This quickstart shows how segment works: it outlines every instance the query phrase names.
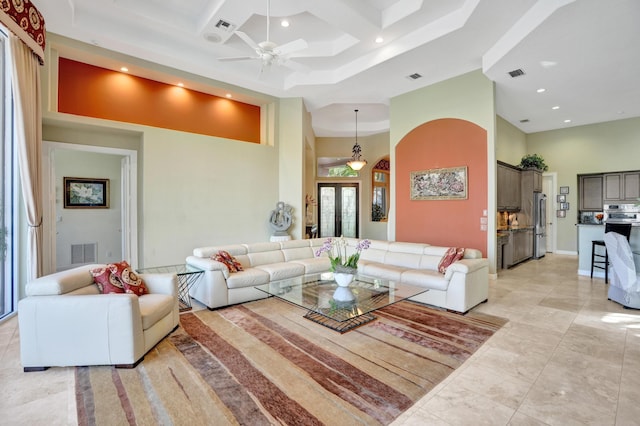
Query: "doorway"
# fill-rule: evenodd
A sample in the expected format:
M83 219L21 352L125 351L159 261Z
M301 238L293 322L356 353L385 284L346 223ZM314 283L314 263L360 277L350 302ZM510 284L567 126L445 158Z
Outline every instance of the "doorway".
M359 238L359 185L356 183L318 183L318 217L319 237L336 237L341 236L353 238Z
M557 245L556 204L556 190L555 192L557 175L554 171L553 173L543 173L543 193L547 194L546 213L546 223L545 229L547 234L546 243L546 252L555 253Z
M56 169L55 153L70 152L81 152L117 158L119 164L117 174L118 179L113 180L116 199L111 200L118 206L116 224L117 242L118 248L111 251L101 250L99 245L93 246L89 244L80 246L76 244L67 251L70 259L81 254L85 259L89 248L88 255L95 254L93 263L108 263L110 255L115 256L115 262L125 258L134 267L138 267L137 217L137 152L132 150L43 141L43 174L49 182L43 186L43 200L46 213L43 219L44 240L43 263L45 274L56 272L59 260L57 243L61 237L60 232L65 228L58 223L62 218L56 208L60 206L63 193L60 184L62 178ZM107 214L107 210L100 211L86 211L88 215L103 217Z

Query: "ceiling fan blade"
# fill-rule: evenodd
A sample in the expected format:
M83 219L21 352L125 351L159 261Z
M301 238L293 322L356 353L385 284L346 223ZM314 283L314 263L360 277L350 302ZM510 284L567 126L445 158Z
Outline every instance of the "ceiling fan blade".
M275 48L274 51L279 55L285 55L301 50L305 49L309 46L306 41L302 39L298 39L284 44Z
M237 61L253 59L259 59L259 57L255 56L240 56L236 57L227 57L217 58L217 60L222 61Z
M260 48L259 45L255 42L245 33L241 31L235 31L234 33L253 49L257 51L261 49Z

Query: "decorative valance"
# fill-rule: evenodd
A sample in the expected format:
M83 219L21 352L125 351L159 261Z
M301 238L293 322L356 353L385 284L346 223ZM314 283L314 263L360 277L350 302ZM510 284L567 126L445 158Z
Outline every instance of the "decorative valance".
M44 64L44 55L46 32L44 19L42 15L30 0L0 0L0 5L1 11L0 16L0 20L4 25L24 42L39 58L41 64Z

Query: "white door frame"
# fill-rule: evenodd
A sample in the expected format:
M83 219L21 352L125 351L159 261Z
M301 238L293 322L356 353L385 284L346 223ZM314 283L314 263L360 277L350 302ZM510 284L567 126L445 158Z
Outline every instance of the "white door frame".
M133 150L85 145L73 144L49 141L43 141L43 159L42 163L43 175L43 208L44 212L43 223L43 266L45 275L56 271L56 187L56 179L54 157L54 150L71 150L115 155L119 155L123 157L121 165L122 197L121 203L122 207L122 255L134 268L138 268L137 213L137 151Z
M557 207L557 172L552 172L548 173L543 173L543 193L547 194L546 214L547 220L546 228L547 230L547 251L551 246L551 252L554 253L557 251L557 236L558 230L556 213Z

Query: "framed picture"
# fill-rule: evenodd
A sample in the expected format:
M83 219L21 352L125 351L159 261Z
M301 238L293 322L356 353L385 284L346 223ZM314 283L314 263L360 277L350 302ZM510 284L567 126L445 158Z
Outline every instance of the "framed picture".
M557 210L557 217L560 218L565 218L566 216L566 210Z
M64 208L109 208L109 179L80 178L72 177L64 177Z
M569 194L569 186L561 186L560 189L560 194Z
M467 188L468 188L467 179L467 166L436 169L421 171L411 172L410 181L410 200L435 200L468 199Z
M566 195L557 195L557 202L560 203L565 203L566 201Z
M569 210L569 203L567 202L561 202L559 206L560 209L563 210Z

